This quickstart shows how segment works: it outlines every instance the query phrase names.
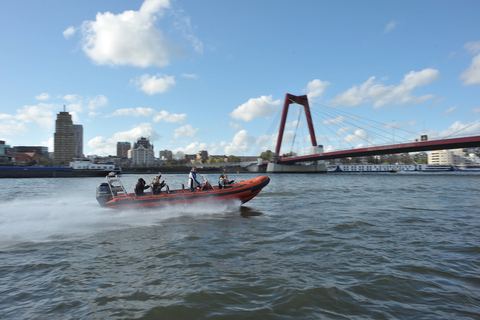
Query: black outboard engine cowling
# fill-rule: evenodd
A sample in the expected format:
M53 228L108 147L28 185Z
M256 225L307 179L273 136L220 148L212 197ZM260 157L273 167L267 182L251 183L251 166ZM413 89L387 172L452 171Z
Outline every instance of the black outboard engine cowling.
M106 202L107 202L112 199L112 196L110 188L108 184L109 183L101 183L97 188L96 194L96 198L100 206L104 206Z

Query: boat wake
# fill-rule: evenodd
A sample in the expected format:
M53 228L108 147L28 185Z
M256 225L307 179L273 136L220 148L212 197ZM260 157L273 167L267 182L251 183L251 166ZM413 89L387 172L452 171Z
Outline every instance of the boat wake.
M88 237L93 234L106 231L126 229L126 228L159 225L167 219L182 217L192 217L233 214L238 214L241 202L237 200L211 203L207 202L194 205L167 205L161 208L149 209L115 210L99 207L97 201L89 195L84 196L78 195L73 195L51 198L36 198L7 201L3 203L0 213L0 246L24 242L67 241Z

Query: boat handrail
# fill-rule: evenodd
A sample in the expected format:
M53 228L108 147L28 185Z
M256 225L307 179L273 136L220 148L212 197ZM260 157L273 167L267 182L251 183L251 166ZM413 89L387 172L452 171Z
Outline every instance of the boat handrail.
M110 172L106 177L107 183L109 187L111 194L113 198L118 197L126 197L128 194L121 180L116 174L115 172ZM115 182L119 183L115 186L112 184Z

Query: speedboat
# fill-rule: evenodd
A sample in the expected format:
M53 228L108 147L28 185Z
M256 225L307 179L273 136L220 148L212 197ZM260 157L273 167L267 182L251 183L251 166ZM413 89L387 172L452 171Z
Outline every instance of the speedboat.
M150 208L173 204L196 203L212 201L220 201L239 200L242 204L249 201L259 194L262 189L269 183L270 179L268 176L261 176L245 181L235 182L221 189L217 186L212 186L205 175L201 176L203 180L201 186L193 191L184 188L176 190L171 190L167 184L165 191L158 194L147 192L141 195L127 192L120 179L115 173L110 173L106 178L106 182L102 183L97 187L96 198L100 206L116 209L141 208Z

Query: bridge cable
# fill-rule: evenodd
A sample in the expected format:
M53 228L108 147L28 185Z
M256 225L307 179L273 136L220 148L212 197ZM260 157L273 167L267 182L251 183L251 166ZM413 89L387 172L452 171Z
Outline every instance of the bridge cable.
M394 141L387 136L378 133L372 130L368 130L363 127L358 125L354 122L349 120L353 117L346 117L342 115L336 118L340 118L341 122L337 123L333 122L329 122L328 124L336 127L369 143L370 144L374 144L373 142L366 139L351 129L340 126L340 123L343 123L365 131L370 135L376 136L382 140L386 139ZM323 111L329 118L335 118L336 115L329 112ZM338 134L334 134L341 139L340 140L349 143L352 147L354 146L344 139L346 138ZM325 121L327 121L330 119L327 119L322 123L324 127L328 129L331 126L325 125ZM384 131L382 132L388 133L387 131L377 128L377 130ZM370 124L362 122L362 123L370 127Z
M449 135L444 138L447 138L453 136L453 135L458 133L459 132L464 130L470 127L479 122L480 122L480 120L478 120L465 127L456 131Z
M396 142L396 140L389 137L391 133L381 128L376 127L370 123L358 119L359 118L378 124L396 129L402 131L416 135L419 133L412 132L393 125L383 124L377 121L365 118L361 116L353 115L347 112L323 105L320 106L323 106L321 114L324 114L330 118L341 118L341 123L347 124L363 130L369 134L381 139ZM339 124L337 127L344 130L369 143L370 144L374 144L373 142L366 139L360 136L351 130L341 127ZM378 131L383 132L383 134L374 131L358 125L348 119L355 120L365 125ZM345 138L337 134L343 142ZM328 123L335 126L335 122ZM317 103L314 103L316 106L321 105ZM328 126L325 126L325 122L323 122L324 126L328 128ZM317 111L316 107L313 111ZM324 120L327 121L328 119Z
M294 132L294 136L292 140L291 152L293 152L293 148L295 141L298 129L298 128L300 121L300 117L302 113L302 111L300 107L298 111L297 114L298 112L298 117L295 130Z

